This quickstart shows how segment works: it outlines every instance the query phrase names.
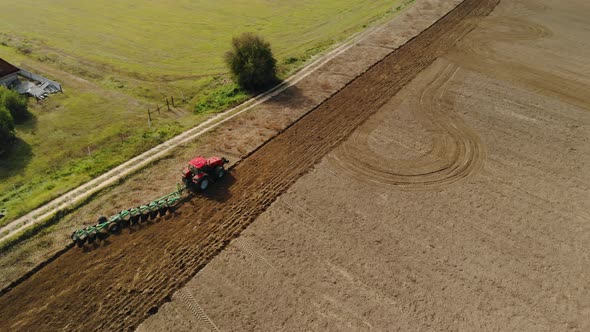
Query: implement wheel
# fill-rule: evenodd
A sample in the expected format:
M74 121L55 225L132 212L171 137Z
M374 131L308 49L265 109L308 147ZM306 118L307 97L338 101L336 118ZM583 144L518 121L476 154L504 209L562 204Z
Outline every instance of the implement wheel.
M83 247L86 242L86 236L82 236L82 237L76 239L75 244L76 242L76 244L79 248Z
M148 220L149 216L149 212L145 212L144 214L142 211L141 216L140 218L142 222L144 222Z
M149 212L149 216L152 220L157 218L159 210L150 210Z
M101 240L102 241L106 239L110 236L110 234L107 228L107 231L101 231L97 233L97 239Z
M159 209L159 213L160 217L163 217L166 213L168 209L168 207L166 206L164 206Z
M95 241L97 237L97 233L94 231L90 233L89 233L87 238L87 242L90 244L91 244Z
M109 224L107 228L110 233L113 233L117 232L120 228L120 223L116 221L114 221Z

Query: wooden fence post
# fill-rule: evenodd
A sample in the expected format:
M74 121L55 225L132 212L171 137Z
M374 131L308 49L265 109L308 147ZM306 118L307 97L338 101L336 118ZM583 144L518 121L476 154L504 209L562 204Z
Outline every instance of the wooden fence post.
M166 98L166 102L168 111L170 111L170 107L169 103L168 98Z
M175 107L174 98L175 97L171 96L171 102L173 107Z
M151 113L149 107L148 109L148 127L151 128L151 119L152 121L151 117Z

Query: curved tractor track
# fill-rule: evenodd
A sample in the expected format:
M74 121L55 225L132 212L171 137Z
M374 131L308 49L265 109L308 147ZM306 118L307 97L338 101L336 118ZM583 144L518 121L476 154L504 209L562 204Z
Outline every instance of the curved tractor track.
M283 192L419 73L474 28L479 20L493 10L500 0L466 0L427 30L401 47L300 120L238 164L231 175L205 195L196 197L184 204L170 220L163 220L143 228L128 230L91 250L70 250L0 297L0 331L29 330L85 330L116 331L133 329L147 316L156 312L161 304L192 277L261 213Z
M481 167L485 154L478 136L464 124L461 118L454 113L454 100L446 97L448 86L459 69L457 65L450 63L443 66L435 77L422 92L418 101L411 104L411 111L424 133L425 138L431 142L429 147L419 146L427 144L420 142L413 142L412 150L424 150L418 157L404 160L405 155L388 157L370 146L374 133L379 131L383 119L371 119L363 129L354 132L352 138L341 144L329 158L330 162L339 171L352 178L357 178L374 183L397 186L407 189L417 189L437 186L457 181L467 176ZM401 132L406 139L411 139L416 133ZM395 121L393 117L389 120Z

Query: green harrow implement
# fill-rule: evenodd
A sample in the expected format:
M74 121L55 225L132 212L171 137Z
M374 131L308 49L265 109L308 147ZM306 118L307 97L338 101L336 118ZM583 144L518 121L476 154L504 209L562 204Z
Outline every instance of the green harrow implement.
M71 236L74 243L79 247L83 247L86 243L91 244L98 239L103 240L111 234L116 233L122 228L133 225L163 216L167 213L172 212L180 203L187 188L178 184L178 189L174 192L162 197L147 204L126 210L124 210L108 218L103 216L99 218L96 224L73 232Z

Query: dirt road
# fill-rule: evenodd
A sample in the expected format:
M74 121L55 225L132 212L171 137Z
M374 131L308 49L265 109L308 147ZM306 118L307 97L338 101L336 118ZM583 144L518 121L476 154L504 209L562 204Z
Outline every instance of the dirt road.
M184 205L173 218L118 236L110 245L86 252L71 250L27 280L0 298L0 330L37 329L123 330L135 327L147 316L154 313L170 296L193 276L272 203L275 199L404 86L475 27L480 19L488 14L497 4L498 0L479 1L467 0L430 28L393 53L270 142L256 151L233 169L231 178L212 190L204 197L197 197ZM458 156L477 154L477 142L457 142ZM471 165L459 168L472 169Z

